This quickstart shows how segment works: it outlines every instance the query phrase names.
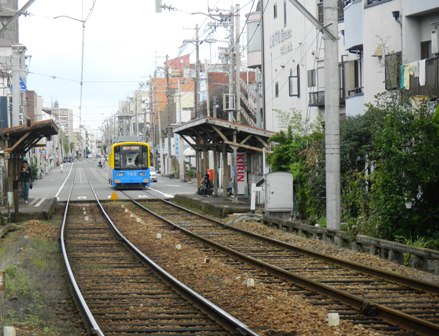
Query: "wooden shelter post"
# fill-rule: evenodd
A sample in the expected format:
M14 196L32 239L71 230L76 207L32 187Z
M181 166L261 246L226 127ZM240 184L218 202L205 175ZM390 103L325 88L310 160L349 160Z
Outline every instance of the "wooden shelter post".
M233 198L233 203L237 203L238 201L238 190L237 185L238 187L237 180L237 151L238 147L234 145L231 146L233 151L232 160L233 180L233 187L234 191ZM233 144L236 144L236 136L237 132L235 130L233 133Z
M214 168L213 184L214 190L214 196L218 196L218 153L216 145L213 149Z
M229 179L228 176L228 171L227 152L226 145L223 145L223 149L222 152L223 158L222 162L223 166L223 177L222 181L223 187L223 194L224 198L227 198L227 188Z

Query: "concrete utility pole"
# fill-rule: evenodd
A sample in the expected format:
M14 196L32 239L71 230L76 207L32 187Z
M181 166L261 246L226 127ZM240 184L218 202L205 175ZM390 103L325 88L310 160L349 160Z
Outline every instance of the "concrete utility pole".
M24 69L24 55L27 48L23 45L17 44L19 45L12 45L12 109L12 118L10 126L14 126L21 125L25 124L24 108L22 107L24 100L22 96L20 83L22 70Z
M234 99L233 96L234 89L233 87L234 67L235 59L233 56L234 46L235 42L234 37L234 21L235 20L231 19L229 29L230 29L229 38L228 61L229 59L229 85L228 89L229 93L228 99L229 111L228 121L233 121L236 119L233 115L233 107L232 109ZM234 14L233 13L233 7L230 12L230 15Z
M199 38L199 28L197 23L195 28L196 32L196 36L195 40L196 50L196 78L194 86L194 105L195 117L198 118L200 117L198 109L198 105L199 99L198 95L200 78L200 72L199 51L199 47L200 43Z
M326 170L326 210L327 228L332 229L340 229L341 216L340 197L340 143L339 120L339 84L338 61L338 0L323 0L324 26L296 0L289 0L311 23L323 33L324 41L325 71L325 148Z
M196 77L194 85L194 110L195 118L196 118L200 117L198 109L199 95L199 91L200 71L199 46L201 41L199 39L199 27L197 23L195 27L196 35L195 39L187 39L183 41L184 44L191 43L195 44L196 48Z
M236 34L235 49L236 76L235 82L236 88L236 118L239 123L241 119L241 114L240 91L241 93L240 84L240 40L239 42L240 36L240 5L236 3L236 12L234 16L235 20L235 30Z
M2 25L2 26L0 29L0 33L1 33L8 29L11 25L12 24L18 20L19 16L25 12L35 1L36 0L29 0L21 9L17 11L15 15L11 18L10 18L6 24Z
M334 40L326 36L324 42L325 64L325 147L326 169L326 206L327 228L339 230L341 222L340 189L340 153L339 108L339 80L338 57L338 40ZM338 0L323 0L324 24L334 37L338 35Z

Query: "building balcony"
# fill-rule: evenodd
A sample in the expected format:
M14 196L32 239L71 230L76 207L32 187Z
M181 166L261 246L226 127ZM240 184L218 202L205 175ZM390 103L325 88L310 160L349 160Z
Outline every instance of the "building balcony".
M308 106L320 107L324 107L325 105L325 91L318 91L314 92L309 92L309 101ZM344 106L345 104L345 100L343 92L343 89L339 89L339 106Z
M413 16L431 12L438 9L439 6L437 0L430 0L414 1L406 0L404 3L404 15L409 16Z
M400 79L400 88L405 96L413 97L414 96L423 96L431 98L439 98L439 57L435 57L406 64L401 66ZM425 63L425 66L422 64Z
M345 46L347 50L355 50L360 48L363 44L363 0L353 0L344 7L344 40Z

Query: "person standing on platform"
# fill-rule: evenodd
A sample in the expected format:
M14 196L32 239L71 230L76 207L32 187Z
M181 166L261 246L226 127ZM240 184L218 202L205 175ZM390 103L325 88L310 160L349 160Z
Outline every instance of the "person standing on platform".
M20 172L20 181L22 185L23 194L23 198L25 203L28 204L29 198L29 191L32 187L32 181L33 179L31 170L27 161L23 161L22 168Z

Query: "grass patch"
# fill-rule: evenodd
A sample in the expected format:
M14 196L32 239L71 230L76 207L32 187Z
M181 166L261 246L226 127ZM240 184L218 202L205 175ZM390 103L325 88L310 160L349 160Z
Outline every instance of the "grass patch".
M0 246L0 260L4 260L4 259L6 255L7 250L6 247L2 246Z
M5 280L5 294L7 298L11 299L23 297L24 298L32 298L33 292L33 285L32 281L29 276L15 265L11 265L4 270L6 275Z
M49 270L58 269L59 267L53 260L52 256L58 253L58 245L56 241L45 239L39 238L31 240L31 247L37 251L30 259L30 262L40 270L44 271Z

